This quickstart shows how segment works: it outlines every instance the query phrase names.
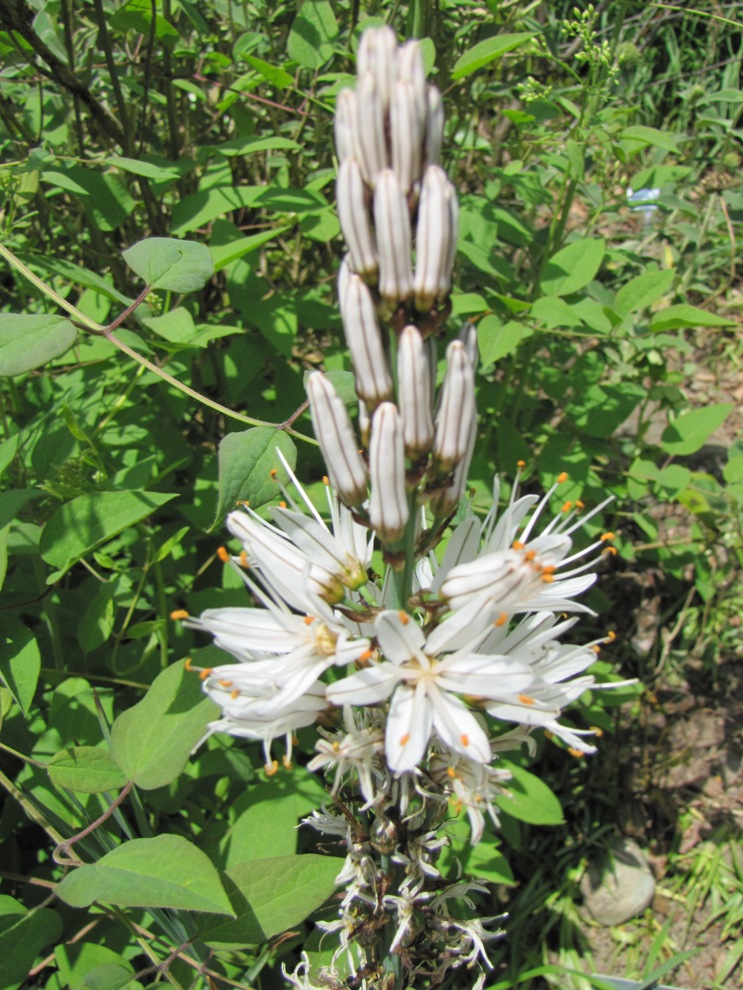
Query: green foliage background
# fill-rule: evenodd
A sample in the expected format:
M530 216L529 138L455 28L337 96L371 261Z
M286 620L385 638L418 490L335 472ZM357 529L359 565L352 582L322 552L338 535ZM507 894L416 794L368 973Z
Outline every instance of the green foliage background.
M735 409L731 396L692 409L686 385L701 361L740 365L735 254L743 203L740 183L742 4L700 4L701 10L612 0L598 9L559 2L281 3L168 0L0 0L0 225L4 266L0 279L0 577L3 594L0 763L7 794L0 819L3 860L0 892L0 989L180 986L274 986L305 943L322 955L307 919L332 892L338 861L321 856L293 826L325 796L320 783L299 770L267 784L259 750L215 740L188 759L213 713L178 657L207 665L217 653L168 620L171 611L244 603L244 589L215 556L221 519L238 498L259 505L276 497L269 476L277 443L311 484L324 472L303 409L305 372L322 364L353 401L335 298L334 278L343 252L334 206L333 105L351 76L356 42L364 25L388 21L404 36L422 37L430 76L444 93L447 113L446 169L461 192L461 232L450 331L468 317L478 323L481 435L471 477L476 507L486 507L493 474L527 461L527 478L547 486L567 470L559 498L594 504L613 492L616 508L589 530L618 532L615 570L660 571L670 625L684 602L685 630L671 661L697 649L713 684L742 610L740 586L743 444L726 442L713 467L699 453ZM510 936L496 952L492 987L567 985L581 952L569 907L575 853L530 876L524 865L535 850L548 862L555 839L533 824L561 820L550 791L522 768L526 806L505 815L504 834L471 851L452 834L467 869L499 885L495 906L511 904ZM600 674L618 667L652 680L669 655L637 656L628 644L632 604L610 579L590 602L619 637ZM602 832L613 813L590 793L583 766L562 763L546 770L566 809L568 835ZM584 699L576 721L611 730L625 694ZM626 186L660 189L653 213L631 212ZM681 537L666 537L657 503L674 503L685 521ZM112 816L72 846L64 843L109 808L119 792ZM118 889L117 857L129 854L135 879Z

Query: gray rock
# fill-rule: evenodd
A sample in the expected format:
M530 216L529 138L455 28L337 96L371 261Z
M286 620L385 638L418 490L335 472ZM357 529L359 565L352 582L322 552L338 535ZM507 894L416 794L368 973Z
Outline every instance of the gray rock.
M605 926L621 924L641 914L651 904L655 891L655 880L651 872L646 858L635 841L623 837L616 837L601 858L591 864L581 883L585 906L596 921Z

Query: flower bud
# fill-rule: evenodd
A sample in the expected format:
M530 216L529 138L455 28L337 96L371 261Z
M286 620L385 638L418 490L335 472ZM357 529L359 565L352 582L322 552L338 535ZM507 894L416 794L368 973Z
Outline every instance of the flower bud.
M455 469L450 483L445 489L441 490L431 499L430 506L435 517L439 519L445 519L453 513L464 493L467 482L468 473L474 450L477 432L477 421L473 419L471 425L469 440L465 455L460 461Z
M383 108L385 112L389 105L392 85L397 73L397 40L394 30L388 26L368 30L362 33L357 54L357 74L360 79L368 73L373 76L382 98Z
M370 524L383 544L395 543L402 536L409 517L409 509L406 491L405 465L402 422L396 406L386 401L378 407L372 420L370 459L371 492L369 506Z
M359 162L364 179L373 189L376 185L379 175L389 164L385 137L384 112L381 93L371 72L367 72L359 81L357 89L357 126L355 132L355 154Z
M425 119L428 101L425 71L420 43L416 41L409 41L399 49L397 60L397 77L399 81L410 83L417 114L421 119Z
M399 338L397 358L398 362L398 391L400 415L402 419L405 450L406 456L412 460L416 460L430 449L433 433L431 390L431 371L428 358L428 350L417 328L413 326L405 326Z
M307 387L314 430L321 448L331 482L342 500L349 506L359 506L367 498L367 470L358 449L351 421L345 406L328 379L320 372L313 372L308 378Z
M402 81L395 84L390 107L390 126L393 168L404 193L408 193L415 182L419 180L421 172L421 160L426 119L418 113L412 83Z
M478 368L479 354L477 339L477 331L475 325L469 321L463 324L460 330L457 338L464 344L467 356L474 371Z
M465 456L469 445L472 426L476 416L474 389L474 373L463 343L455 339L447 349L447 369L442 388L440 405L436 419L433 453L435 466L443 474L453 470Z
M374 200L374 212L379 264L379 291L383 299L394 308L401 301L409 297L412 289L411 236L410 216L406 197L393 171L387 168L379 175Z
M365 190L360 168L355 158L349 157L340 165L337 183L337 204L339 220L349 251L351 267L360 274L371 275L377 271L377 258L370 215L365 202Z
M454 189L440 166L430 166L425 169L420 199L416 243L417 252L414 285L416 309L420 312L428 312L438 299L448 294L451 286L451 273L454 254L456 250L458 209Z
M440 163L440 156L443 137L444 119L443 103L437 87L429 86L427 90L427 109L425 135L425 165L436 165Z
M339 94L336 101L335 118L335 141L338 160L342 163L354 154L355 140L355 134L358 128L357 119L357 97L355 91L351 89L344 89Z
M378 322L371 292L359 275L348 272L344 261L339 278L339 300L344 329L354 366L357 394L371 410L391 396L392 382L388 360Z

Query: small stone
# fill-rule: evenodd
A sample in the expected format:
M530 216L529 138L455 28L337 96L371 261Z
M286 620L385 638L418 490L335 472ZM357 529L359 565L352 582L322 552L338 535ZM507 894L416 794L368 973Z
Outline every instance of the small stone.
M613 841L600 860L591 864L581 883L581 889L586 907L595 920L606 927L621 924L643 913L653 900L656 884L645 855L635 841L621 836Z

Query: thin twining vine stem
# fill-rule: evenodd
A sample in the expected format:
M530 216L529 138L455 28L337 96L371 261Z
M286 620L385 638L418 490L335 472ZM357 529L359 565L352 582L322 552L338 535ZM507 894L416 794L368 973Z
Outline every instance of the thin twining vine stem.
M91 319L64 298L33 272L5 246L0 243L0 255L27 280L72 317L76 325L90 332L103 337L141 366L199 403L231 419L256 427L268 427L280 430L295 438L316 446L318 441L292 428L296 414L281 423L265 421L239 413L211 399L180 381L120 340L113 332L144 300L151 290L148 285L139 295L115 320L104 326Z

